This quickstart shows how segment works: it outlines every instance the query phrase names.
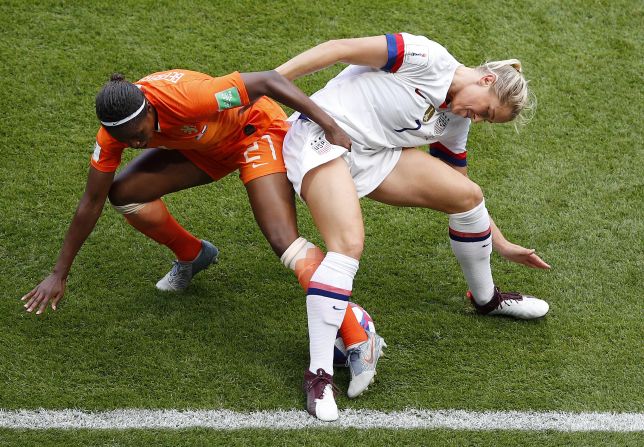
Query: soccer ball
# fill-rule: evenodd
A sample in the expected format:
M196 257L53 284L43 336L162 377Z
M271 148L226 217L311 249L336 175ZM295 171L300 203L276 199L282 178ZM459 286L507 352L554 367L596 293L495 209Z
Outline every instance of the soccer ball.
M350 302L347 311L352 311L355 315L357 320L364 329L368 332L375 332L375 325L370 315L362 307L357 304ZM338 332L335 343L334 352L334 366L346 366L347 356L347 351L339 332Z

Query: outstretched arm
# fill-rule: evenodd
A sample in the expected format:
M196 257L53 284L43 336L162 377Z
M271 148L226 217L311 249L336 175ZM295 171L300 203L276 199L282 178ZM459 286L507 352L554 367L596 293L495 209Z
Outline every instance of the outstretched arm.
M307 115L310 119L318 124L325 132L326 137L329 142L333 144L342 146L348 149L351 149L351 141L349 137L337 124L331 117L296 86L290 81L274 70L270 71L251 73L241 73L250 100L253 101L263 96L267 96L287 106Z
M254 73L243 73L242 76L251 102L264 95L268 96L285 105L305 114L324 129L328 142L350 149L350 138L340 128L331 117L295 86L291 81L305 75L322 69L339 62L377 67L383 67L387 61L387 44L385 36L371 37L328 41L304 52L285 63L273 71Z
M41 314L50 302L53 310L56 310L56 306L64 294L67 277L74 259L80 248L95 226L100 215L115 173L104 173L90 166L86 188L77 208L64 240L63 245L52 273L48 276L38 285L28 293L22 297L22 301L26 301L25 307L28 313L38 308L36 314Z
M349 64L369 66L375 68L380 68L386 65L388 56L386 36L378 36L327 41L296 56L275 69L287 78L292 80L323 69L339 62Z

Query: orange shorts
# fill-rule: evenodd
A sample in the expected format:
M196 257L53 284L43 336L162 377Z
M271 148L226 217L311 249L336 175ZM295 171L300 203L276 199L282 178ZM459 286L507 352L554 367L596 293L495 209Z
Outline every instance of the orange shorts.
M179 150L182 154L216 181L224 177L235 170L239 169L241 179L244 184L263 176L276 173L286 173L282 152L283 142L290 125L286 121L276 120L251 144L242 146L237 150L220 155L210 152L204 152L192 150Z

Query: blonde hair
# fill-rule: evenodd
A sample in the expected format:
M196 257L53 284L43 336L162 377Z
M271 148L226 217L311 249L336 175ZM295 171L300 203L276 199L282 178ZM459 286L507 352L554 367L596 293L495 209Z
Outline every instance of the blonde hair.
M500 61L488 61L477 67L478 71L485 74L492 74L497 78L491 87L502 105L510 107L512 119L517 118L517 124L521 125L527 123L532 117L536 109L536 97L528 88L528 82L525 78L522 72L521 62L516 59L511 59Z

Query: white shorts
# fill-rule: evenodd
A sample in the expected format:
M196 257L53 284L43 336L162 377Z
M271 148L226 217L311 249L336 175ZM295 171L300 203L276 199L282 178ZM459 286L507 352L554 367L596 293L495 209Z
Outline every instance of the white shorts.
M394 168L400 157L402 148L369 149L354 142L350 152L343 147L330 144L326 139L323 131L317 124L307 120L295 119L287 133L283 146L283 155L287 171L288 178L292 183L297 194L301 196L301 188L303 179L307 172L332 160L341 157L347 162L357 190L358 197L362 198L376 189Z

